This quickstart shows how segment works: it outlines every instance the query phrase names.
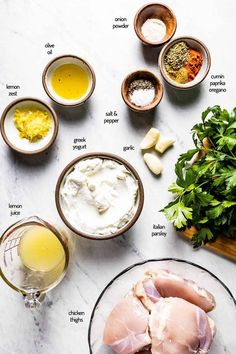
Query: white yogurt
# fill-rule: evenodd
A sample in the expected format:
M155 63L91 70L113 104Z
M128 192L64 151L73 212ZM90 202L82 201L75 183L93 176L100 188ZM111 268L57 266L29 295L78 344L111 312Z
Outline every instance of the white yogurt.
M60 191L60 201L62 210L66 218L72 226L78 230L89 234L98 235L109 235L115 233L127 224L133 217L138 207L138 182L131 173L124 165L109 159L95 158L90 158L78 162L70 173L66 175L62 183Z

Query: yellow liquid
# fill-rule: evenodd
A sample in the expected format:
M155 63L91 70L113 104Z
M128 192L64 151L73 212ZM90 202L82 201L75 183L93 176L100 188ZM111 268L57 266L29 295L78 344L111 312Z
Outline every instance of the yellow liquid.
M73 64L65 64L60 66L54 71L52 75L51 82L53 89L57 95L65 99L79 99L85 95L88 90L89 86L89 76L87 72L81 67L77 65Z
M45 227L37 225L33 225L26 231L24 235L21 239L18 247L19 255L24 266L34 271L49 272L55 270L57 267L57 273L61 269L61 274L64 269L66 257L65 256L65 251L61 243L54 233Z

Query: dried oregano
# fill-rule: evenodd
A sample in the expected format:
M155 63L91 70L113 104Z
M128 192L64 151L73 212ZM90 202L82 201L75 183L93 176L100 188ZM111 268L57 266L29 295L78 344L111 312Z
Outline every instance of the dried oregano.
M165 57L165 65L169 65L173 70L178 70L184 66L188 60L189 53L189 49L188 45L185 42L181 41L183 42L179 42L171 47L167 53Z

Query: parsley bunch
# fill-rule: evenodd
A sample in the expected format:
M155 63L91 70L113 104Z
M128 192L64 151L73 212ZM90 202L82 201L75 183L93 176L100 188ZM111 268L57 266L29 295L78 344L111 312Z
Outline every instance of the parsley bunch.
M215 241L219 235L223 235L227 237L236 237L236 108L230 113L219 106L209 107L209 108L202 113L202 122L195 125L192 129L195 148L186 152L180 156L175 166L175 170L177 177L176 181L169 187L169 191L176 195L175 200L169 203L162 211L177 229L181 231L194 225L197 230L192 239L195 248L207 243Z

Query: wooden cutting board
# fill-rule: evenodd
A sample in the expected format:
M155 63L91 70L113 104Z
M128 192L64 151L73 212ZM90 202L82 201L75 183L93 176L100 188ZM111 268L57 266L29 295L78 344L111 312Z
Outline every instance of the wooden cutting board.
M236 262L236 239L229 239L223 236L220 236L214 243L210 243L203 246L205 248L209 250L224 256L225 257ZM193 234L197 231L195 227L190 227L192 228L187 229L183 232L180 233L181 236L190 240L191 239Z

